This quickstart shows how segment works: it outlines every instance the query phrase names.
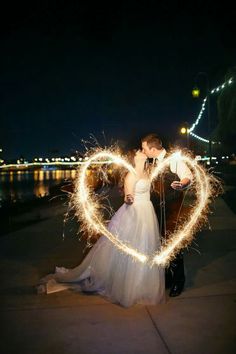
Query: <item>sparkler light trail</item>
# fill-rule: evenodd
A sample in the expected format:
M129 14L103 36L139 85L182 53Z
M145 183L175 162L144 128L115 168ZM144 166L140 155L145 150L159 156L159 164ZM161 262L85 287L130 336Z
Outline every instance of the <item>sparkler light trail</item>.
M194 187L196 194L196 200L194 205L192 208L191 217L182 224L178 228L170 237L168 241L162 246L160 251L152 257L151 264L155 264L163 265L163 266L169 263L181 249L188 246L192 240L194 235L207 218L207 214L209 211L208 207L212 197L216 190L216 187L219 182L215 177L207 173L205 169L194 160L186 155L182 155L178 152L173 154L154 170L151 178L154 179L169 165L171 159L175 159L176 161L181 160L188 164L193 173L194 179L194 184L192 188Z
M147 264L151 267L157 264L164 267L170 262L181 249L189 245L193 239L195 233L206 220L209 210L208 206L214 194L219 183L217 179L206 171L197 161L186 154L178 152L173 153L155 168L151 174L151 182L169 166L171 160L180 161L184 161L191 169L194 177L194 181L191 187L195 192L196 196L196 200L191 210L191 217L180 225L177 229L155 254L152 255L144 254L119 240L119 236L112 233L107 229L105 220L101 212L101 206L99 198L87 184L87 170L94 161L103 160L107 165L107 160L110 160L110 164L115 164L133 173L136 173L133 167L119 154L115 151L107 150L94 151L81 168L78 175L75 186L75 191L72 196L71 202L77 216L82 226L82 230L89 234L97 234L106 236L119 250L131 256L136 260Z

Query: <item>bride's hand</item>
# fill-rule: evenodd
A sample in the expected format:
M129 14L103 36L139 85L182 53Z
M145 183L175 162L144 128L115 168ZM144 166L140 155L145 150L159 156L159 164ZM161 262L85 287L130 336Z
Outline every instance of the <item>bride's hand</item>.
M134 199L132 195L131 194L127 194L125 197L125 203L131 205L134 201Z

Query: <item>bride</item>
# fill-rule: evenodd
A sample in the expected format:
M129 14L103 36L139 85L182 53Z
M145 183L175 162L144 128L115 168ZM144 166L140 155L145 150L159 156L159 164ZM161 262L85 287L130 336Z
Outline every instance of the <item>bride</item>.
M92 248L80 265L72 269L67 269L63 267L56 267L55 273L42 278L38 287L38 293L49 293L66 289L71 288L87 292L95 292L103 296L112 302L117 303L125 307L129 307L137 303L148 305L152 305L164 302L165 290L164 269L157 265L151 267L135 260L130 256L117 249L106 236L101 236ZM156 216L153 206L150 200L150 193L151 183L147 172L145 168L146 155L140 151L132 150L128 156L129 161L134 167L136 174L128 172L124 179L124 204L119 208L110 221L108 225L109 231L117 235L121 241L127 244L141 252L151 255L159 249L161 244L158 222Z

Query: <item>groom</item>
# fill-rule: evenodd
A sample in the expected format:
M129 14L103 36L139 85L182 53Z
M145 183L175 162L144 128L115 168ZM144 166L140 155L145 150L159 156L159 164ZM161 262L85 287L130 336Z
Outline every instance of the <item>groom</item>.
M165 173L158 178L154 186L155 195L151 197L158 219L161 233L163 237L168 237L168 234L174 232L179 217L183 217L183 210L182 206L183 200L183 190L189 186L193 178L190 170L183 161L171 162ZM166 283L168 288L170 285L170 296L172 297L180 295L184 287L185 279L183 254L182 250L171 263L169 267L166 271ZM165 159L167 152L163 147L160 138L155 134L149 134L141 139L142 145L142 150L149 159L153 159L154 166Z

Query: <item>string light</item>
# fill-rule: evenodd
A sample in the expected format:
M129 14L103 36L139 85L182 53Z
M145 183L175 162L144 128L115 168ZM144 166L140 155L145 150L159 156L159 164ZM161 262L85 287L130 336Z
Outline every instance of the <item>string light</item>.
M205 138L201 137L193 132L196 127L199 123L200 119L201 119L203 114L205 110L205 106L207 101L207 97L206 96L203 100L202 104L201 109L196 120L192 125L189 130L189 134L195 138L199 140L204 142L209 143L209 140ZM213 94L218 93L227 87L231 85L234 81L232 76L231 78L227 80L222 84L219 86L218 86L210 91L210 94ZM212 141L212 144L219 144L219 142Z

